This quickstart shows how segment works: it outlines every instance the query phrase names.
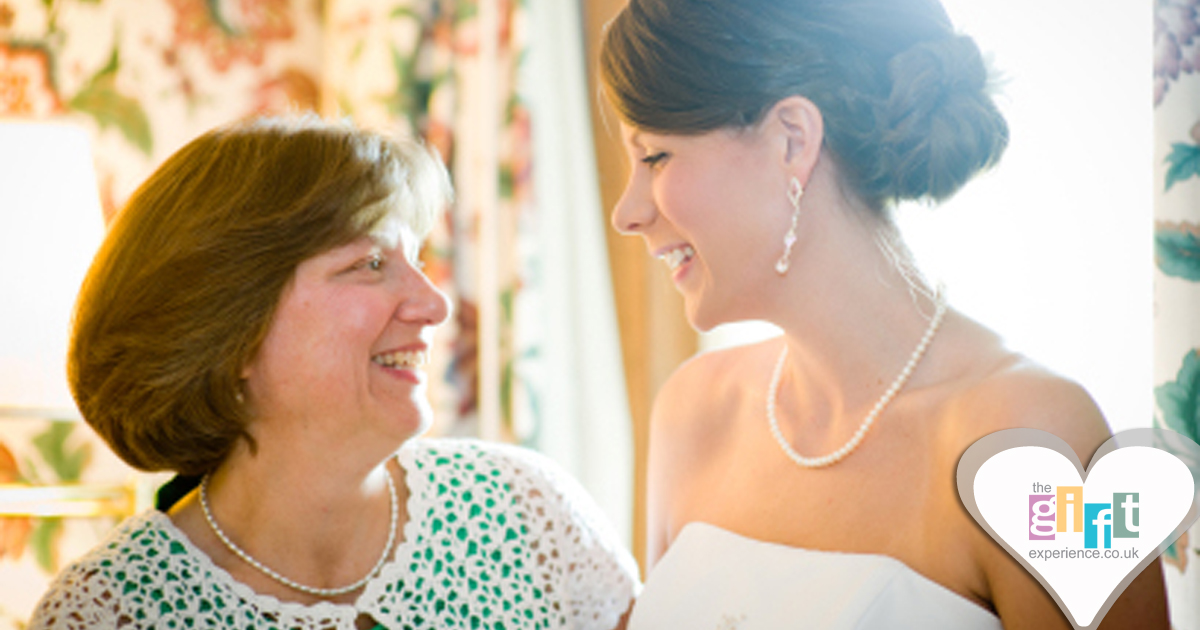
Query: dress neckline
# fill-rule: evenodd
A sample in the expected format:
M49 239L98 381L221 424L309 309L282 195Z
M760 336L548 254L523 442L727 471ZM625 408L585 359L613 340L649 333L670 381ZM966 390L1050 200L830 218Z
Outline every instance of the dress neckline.
M851 557L874 561L878 563L891 566L905 575L931 587L978 611L994 619L999 620L998 615L976 602L933 580L917 571L899 559L885 554L828 550L819 550L793 546L782 543L758 539L735 532L705 521L690 521L683 526L668 549L666 555L676 548L689 530L703 534L706 530L711 535L732 539L742 544L749 544L769 548L797 556L822 557Z
M295 617L343 617L353 620L360 614L374 612L373 607L386 585L380 581L396 573L399 561L412 555L414 542L420 533L420 519L413 517L421 508L421 481L416 472L416 437L407 441L388 459L395 458L401 469L404 484L408 491L406 507L408 517L403 526L403 539L396 542L390 557L352 603L319 602L311 604L284 600L272 595L259 593L234 577L197 546L183 530L178 527L168 515L155 509L147 512L146 517L184 547L189 555L194 558L220 582L224 584L237 596L265 611L274 611Z

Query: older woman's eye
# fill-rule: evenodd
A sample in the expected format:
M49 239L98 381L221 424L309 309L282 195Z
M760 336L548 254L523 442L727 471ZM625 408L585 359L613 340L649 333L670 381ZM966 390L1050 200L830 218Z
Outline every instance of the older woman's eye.
M361 270L378 271L382 270L385 265L386 259L380 254L373 254L370 256L360 260L354 264L351 270Z

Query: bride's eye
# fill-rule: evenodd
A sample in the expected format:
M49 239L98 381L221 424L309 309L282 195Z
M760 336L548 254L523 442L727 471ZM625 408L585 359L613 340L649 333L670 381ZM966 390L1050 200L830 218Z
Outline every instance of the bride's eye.
M651 168L655 168L669 156L666 152L660 152L645 156L640 161Z

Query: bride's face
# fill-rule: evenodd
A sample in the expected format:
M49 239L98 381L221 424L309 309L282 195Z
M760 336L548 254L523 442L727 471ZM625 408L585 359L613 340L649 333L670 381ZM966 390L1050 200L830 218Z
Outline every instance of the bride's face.
M698 135L669 135L650 133L622 124L622 134L632 169L627 186L611 217L618 232L642 235L651 255L664 261L685 301L688 319L698 330L707 330L723 322L754 318L769 283L778 279L772 267L783 251L783 237L790 223L791 209L786 197L787 175L779 162L786 149L785 142L754 128L742 130L718 130Z

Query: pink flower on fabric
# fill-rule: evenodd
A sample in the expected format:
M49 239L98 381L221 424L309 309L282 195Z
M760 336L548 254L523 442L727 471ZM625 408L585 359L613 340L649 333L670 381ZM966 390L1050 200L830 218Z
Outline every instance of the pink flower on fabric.
M196 44L203 50L216 70L225 73L234 62L242 61L257 66L262 64L266 48L273 42L291 39L295 32L290 0L230 0L220 1L198 0L167 0L176 13L175 38L179 44Z
M0 560L11 558L14 562L20 559L27 545L32 529L32 520L27 517L12 517L8 518L0 518ZM0 442L0 483L15 483L21 480L16 459L12 453L4 444Z
M63 111L62 101L53 85L49 53L40 47L7 45L0 43L0 115L36 118L43 118Z
M264 114L282 114L315 110L319 107L319 89L316 79L303 70L292 67L284 70L277 76L266 80L257 87L255 94L255 111Z

